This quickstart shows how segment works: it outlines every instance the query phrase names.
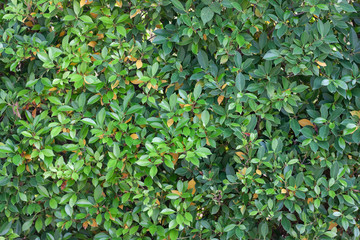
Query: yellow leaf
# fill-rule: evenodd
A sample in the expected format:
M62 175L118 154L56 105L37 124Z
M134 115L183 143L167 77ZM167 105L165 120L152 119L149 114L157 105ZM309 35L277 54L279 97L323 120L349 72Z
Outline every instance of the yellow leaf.
M196 188L195 190L196 181L195 183L194 179L193 179L189 181L188 185L188 189L193 189L192 192L192 194L195 194Z
M113 94L113 98L111 99L116 100L117 98L117 96L115 92Z
M284 194L288 193L287 192L287 190L285 189L281 189L281 193Z
M134 140L139 138L137 134L135 133L133 134L130 135L130 136L133 140L134 138Z
M99 39L103 39L104 38L104 34L97 34L98 38Z
M217 100L217 101L220 106L223 100L224 100L224 96L222 95L220 95Z
M160 202L157 198L155 202L157 203L156 204L160 205Z
M242 152L236 152L236 155L242 159L244 159L245 154Z
M208 138L206 136L206 143L209 147L211 145Z
M256 171L256 174L261 175L262 175L262 173L258 168Z
M175 190L171 190L171 192L180 196L181 196L181 193L179 191Z
M350 112L353 117L354 115L360 118L360 110L358 111L352 111Z
M134 80L133 80L130 82L137 85L138 84L144 83L143 82L143 81L136 79Z
M112 89L116 88L119 84L119 80L115 80L117 81L112 85L111 84L111 89Z
M94 41L92 41L88 43L88 46L93 47L93 48L98 44Z
M142 61L140 59L136 61L136 65L137 69L140 69L143 65Z
M137 9L135 13L130 16L130 19L134 18L135 16L141 12L140 9Z
M258 194L254 193L253 195L253 199L257 199L258 198Z
M83 7L85 5L90 4L94 1L85 0L81 0L80 3L80 7Z
M318 61L315 62L320 66L324 67L327 66L326 63Z
M308 203L314 202L313 198L308 198L307 200L307 204L310 204Z
M116 6L121 8L122 6L122 1L116 1L115 7Z
M221 87L222 91L227 85L226 83Z
M173 119L169 119L167 122L167 126L169 127L173 125L174 121Z
M314 127L314 125L309 121L311 120L306 119L302 119L297 122L303 127L307 126L311 126Z
M57 88L55 87L49 89L50 92L53 91L57 90Z

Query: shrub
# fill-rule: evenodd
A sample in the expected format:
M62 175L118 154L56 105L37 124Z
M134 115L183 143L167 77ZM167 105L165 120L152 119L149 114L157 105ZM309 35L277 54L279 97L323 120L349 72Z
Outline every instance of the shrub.
M0 159L0 239L275 239L359 239L360 205L359 161L360 125L360 77L359 4L351 1L295 0L274 0L264 1L246 0L200 1L158 0L154 1L54 0L21 1L13 0L0 2L0 85L1 127Z

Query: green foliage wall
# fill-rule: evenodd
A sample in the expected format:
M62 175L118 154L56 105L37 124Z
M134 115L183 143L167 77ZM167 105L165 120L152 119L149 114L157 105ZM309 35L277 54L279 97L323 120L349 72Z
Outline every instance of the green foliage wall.
M360 77L359 4L352 1L316 0L192 0L115 1L97 0L52 0L0 1L0 239L215 239L359 239L360 205L359 153L360 133Z

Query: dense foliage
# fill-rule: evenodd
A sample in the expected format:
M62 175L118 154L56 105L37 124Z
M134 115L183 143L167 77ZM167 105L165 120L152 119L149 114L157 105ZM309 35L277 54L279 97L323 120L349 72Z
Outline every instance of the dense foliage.
M172 239L360 239L360 166L359 162L360 124L360 31L359 4L341 0L268 0L152 0L107 1L103 0L51 0L0 1L0 205L0 239Z

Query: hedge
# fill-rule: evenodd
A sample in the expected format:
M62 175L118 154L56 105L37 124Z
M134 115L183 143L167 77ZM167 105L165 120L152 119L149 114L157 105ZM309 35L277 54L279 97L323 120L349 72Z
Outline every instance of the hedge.
M219 239L360 239L360 166L359 162L360 124L360 3L350 0L268 0L152 0L107 1L103 0L32 0L0 1L0 225L0 239L122 239L126 240L141 239Z

